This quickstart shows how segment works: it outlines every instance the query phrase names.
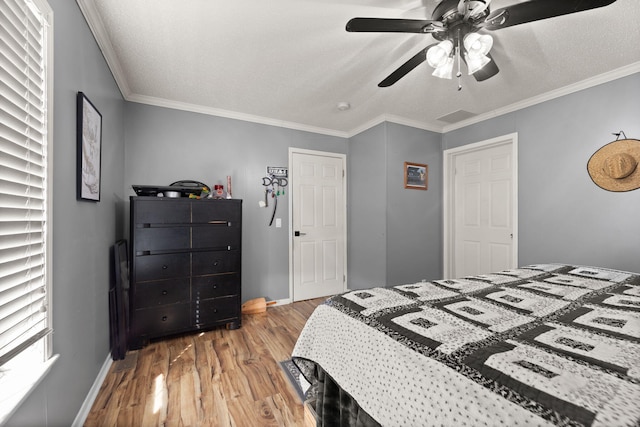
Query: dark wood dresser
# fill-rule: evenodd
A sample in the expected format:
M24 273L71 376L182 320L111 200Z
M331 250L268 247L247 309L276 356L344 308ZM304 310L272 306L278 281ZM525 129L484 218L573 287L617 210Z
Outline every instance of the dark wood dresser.
M140 348L153 339L175 334L206 329L223 324L232 330L241 327L241 256L242 200L141 197L133 196L131 200L131 216L130 329L129 348Z

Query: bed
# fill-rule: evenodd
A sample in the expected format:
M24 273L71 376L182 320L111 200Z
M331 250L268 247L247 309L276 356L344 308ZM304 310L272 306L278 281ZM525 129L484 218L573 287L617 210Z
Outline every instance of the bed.
M640 425L640 274L593 267L541 264L485 275L352 291L329 298L312 313L297 341L291 356L314 389L315 409L319 426L517 426L552 425L623 426Z

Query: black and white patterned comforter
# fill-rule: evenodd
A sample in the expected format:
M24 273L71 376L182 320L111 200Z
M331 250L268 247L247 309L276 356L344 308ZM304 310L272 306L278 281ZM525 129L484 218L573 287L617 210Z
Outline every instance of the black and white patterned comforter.
M495 274L353 291L330 298L315 310L301 333L293 352L293 359L309 374L316 364L353 398L358 406L383 426L494 426L573 425L613 426L640 425L640 275L600 268L545 264L504 271Z

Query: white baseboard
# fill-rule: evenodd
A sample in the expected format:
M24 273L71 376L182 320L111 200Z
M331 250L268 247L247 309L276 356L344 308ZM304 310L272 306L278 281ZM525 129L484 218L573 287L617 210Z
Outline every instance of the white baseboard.
M93 404L106 377L113 362L110 354L108 354L106 359L81 407L71 427L82 427L88 416Z

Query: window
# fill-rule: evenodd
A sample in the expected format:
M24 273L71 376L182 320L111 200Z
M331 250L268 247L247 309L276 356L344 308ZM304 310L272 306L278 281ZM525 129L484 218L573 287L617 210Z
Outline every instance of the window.
M4 422L14 409L39 380L54 360L50 354L50 229L50 168L52 85L52 12L45 0L3 0L0 4L0 156L0 425Z

